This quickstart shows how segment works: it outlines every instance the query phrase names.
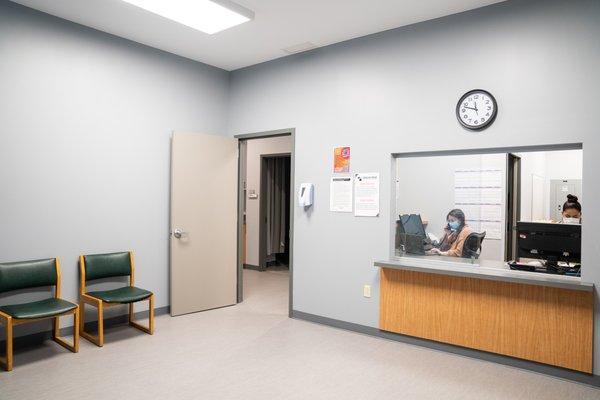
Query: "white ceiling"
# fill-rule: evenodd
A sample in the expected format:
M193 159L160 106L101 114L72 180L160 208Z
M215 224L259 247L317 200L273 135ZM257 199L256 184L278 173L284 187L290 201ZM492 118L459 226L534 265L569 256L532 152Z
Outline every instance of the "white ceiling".
M143 10L120 0L12 0L18 3L72 21L188 58L228 70L233 70L288 55L283 49L310 41L319 47L382 31L497 3L503 0L295 0L236 0L237 3L255 12L255 20L212 35L205 34Z

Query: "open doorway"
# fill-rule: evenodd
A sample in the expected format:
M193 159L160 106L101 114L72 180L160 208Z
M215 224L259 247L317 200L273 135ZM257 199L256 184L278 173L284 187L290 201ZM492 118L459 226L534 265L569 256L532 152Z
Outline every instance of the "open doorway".
M238 236L238 303L257 293L275 292L281 306L291 310L292 263L293 191L293 165L294 161L293 150L293 129L238 136L240 153L239 163Z
M290 241L289 233L290 211L290 187L291 153L260 155L260 171L261 177L260 181L259 208L259 270L264 272L268 269L289 270L289 253Z

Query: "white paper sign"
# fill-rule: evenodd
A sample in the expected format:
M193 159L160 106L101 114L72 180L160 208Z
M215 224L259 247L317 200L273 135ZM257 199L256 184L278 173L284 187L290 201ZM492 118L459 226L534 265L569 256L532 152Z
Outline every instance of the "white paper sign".
M330 211L335 212L352 212L352 198L353 200L352 191L352 176L340 176L338 177L331 177L330 186Z
M355 180L354 193L355 202L354 211L355 216L369 216L373 217L379 215L380 208L379 203L379 173L356 173L354 176Z

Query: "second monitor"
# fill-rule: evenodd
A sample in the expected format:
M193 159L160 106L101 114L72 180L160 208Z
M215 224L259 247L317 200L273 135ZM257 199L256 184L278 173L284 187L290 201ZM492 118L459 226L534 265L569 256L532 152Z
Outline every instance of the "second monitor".
M517 236L518 258L540 259L544 261L546 269L550 272L564 273L573 269L573 266L568 264L579 264L581 261L581 225L574 224L542 223L517 221Z

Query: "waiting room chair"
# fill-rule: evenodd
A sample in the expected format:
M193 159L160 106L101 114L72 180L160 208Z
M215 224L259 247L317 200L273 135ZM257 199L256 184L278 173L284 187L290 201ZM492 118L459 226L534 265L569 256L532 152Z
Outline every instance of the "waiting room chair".
M5 325L6 335L6 357L0 357L0 362L8 372L13 369L13 326L35 322L46 319L53 318L52 339L60 345L77 354L79 347L79 332L77 328L79 320L79 309L78 305L60 298L61 290L60 262L58 258L53 259L6 263L0 263L0 293L31 288L50 286L54 286L54 297L43 300L26 303L0 306L0 321ZM74 327L73 343L70 344L60 337L60 317L73 314L74 318Z
M481 251L482 243L486 235L485 231L481 233L473 232L468 235L463 246L462 258L469 258L478 259L480 255Z
M129 325L152 335L154 330L154 293L134 286L134 280L135 270L133 252L121 252L106 254L84 255L80 256L80 306L81 310L80 331L81 336L100 347L104 345L104 325L103 316L105 307L127 304L129 305ZM124 276L129 276L129 286L109 290L86 292L86 282L93 280ZM85 304L97 307L98 327L96 336L85 332ZM149 326L145 327L134 321L134 302L149 301Z

